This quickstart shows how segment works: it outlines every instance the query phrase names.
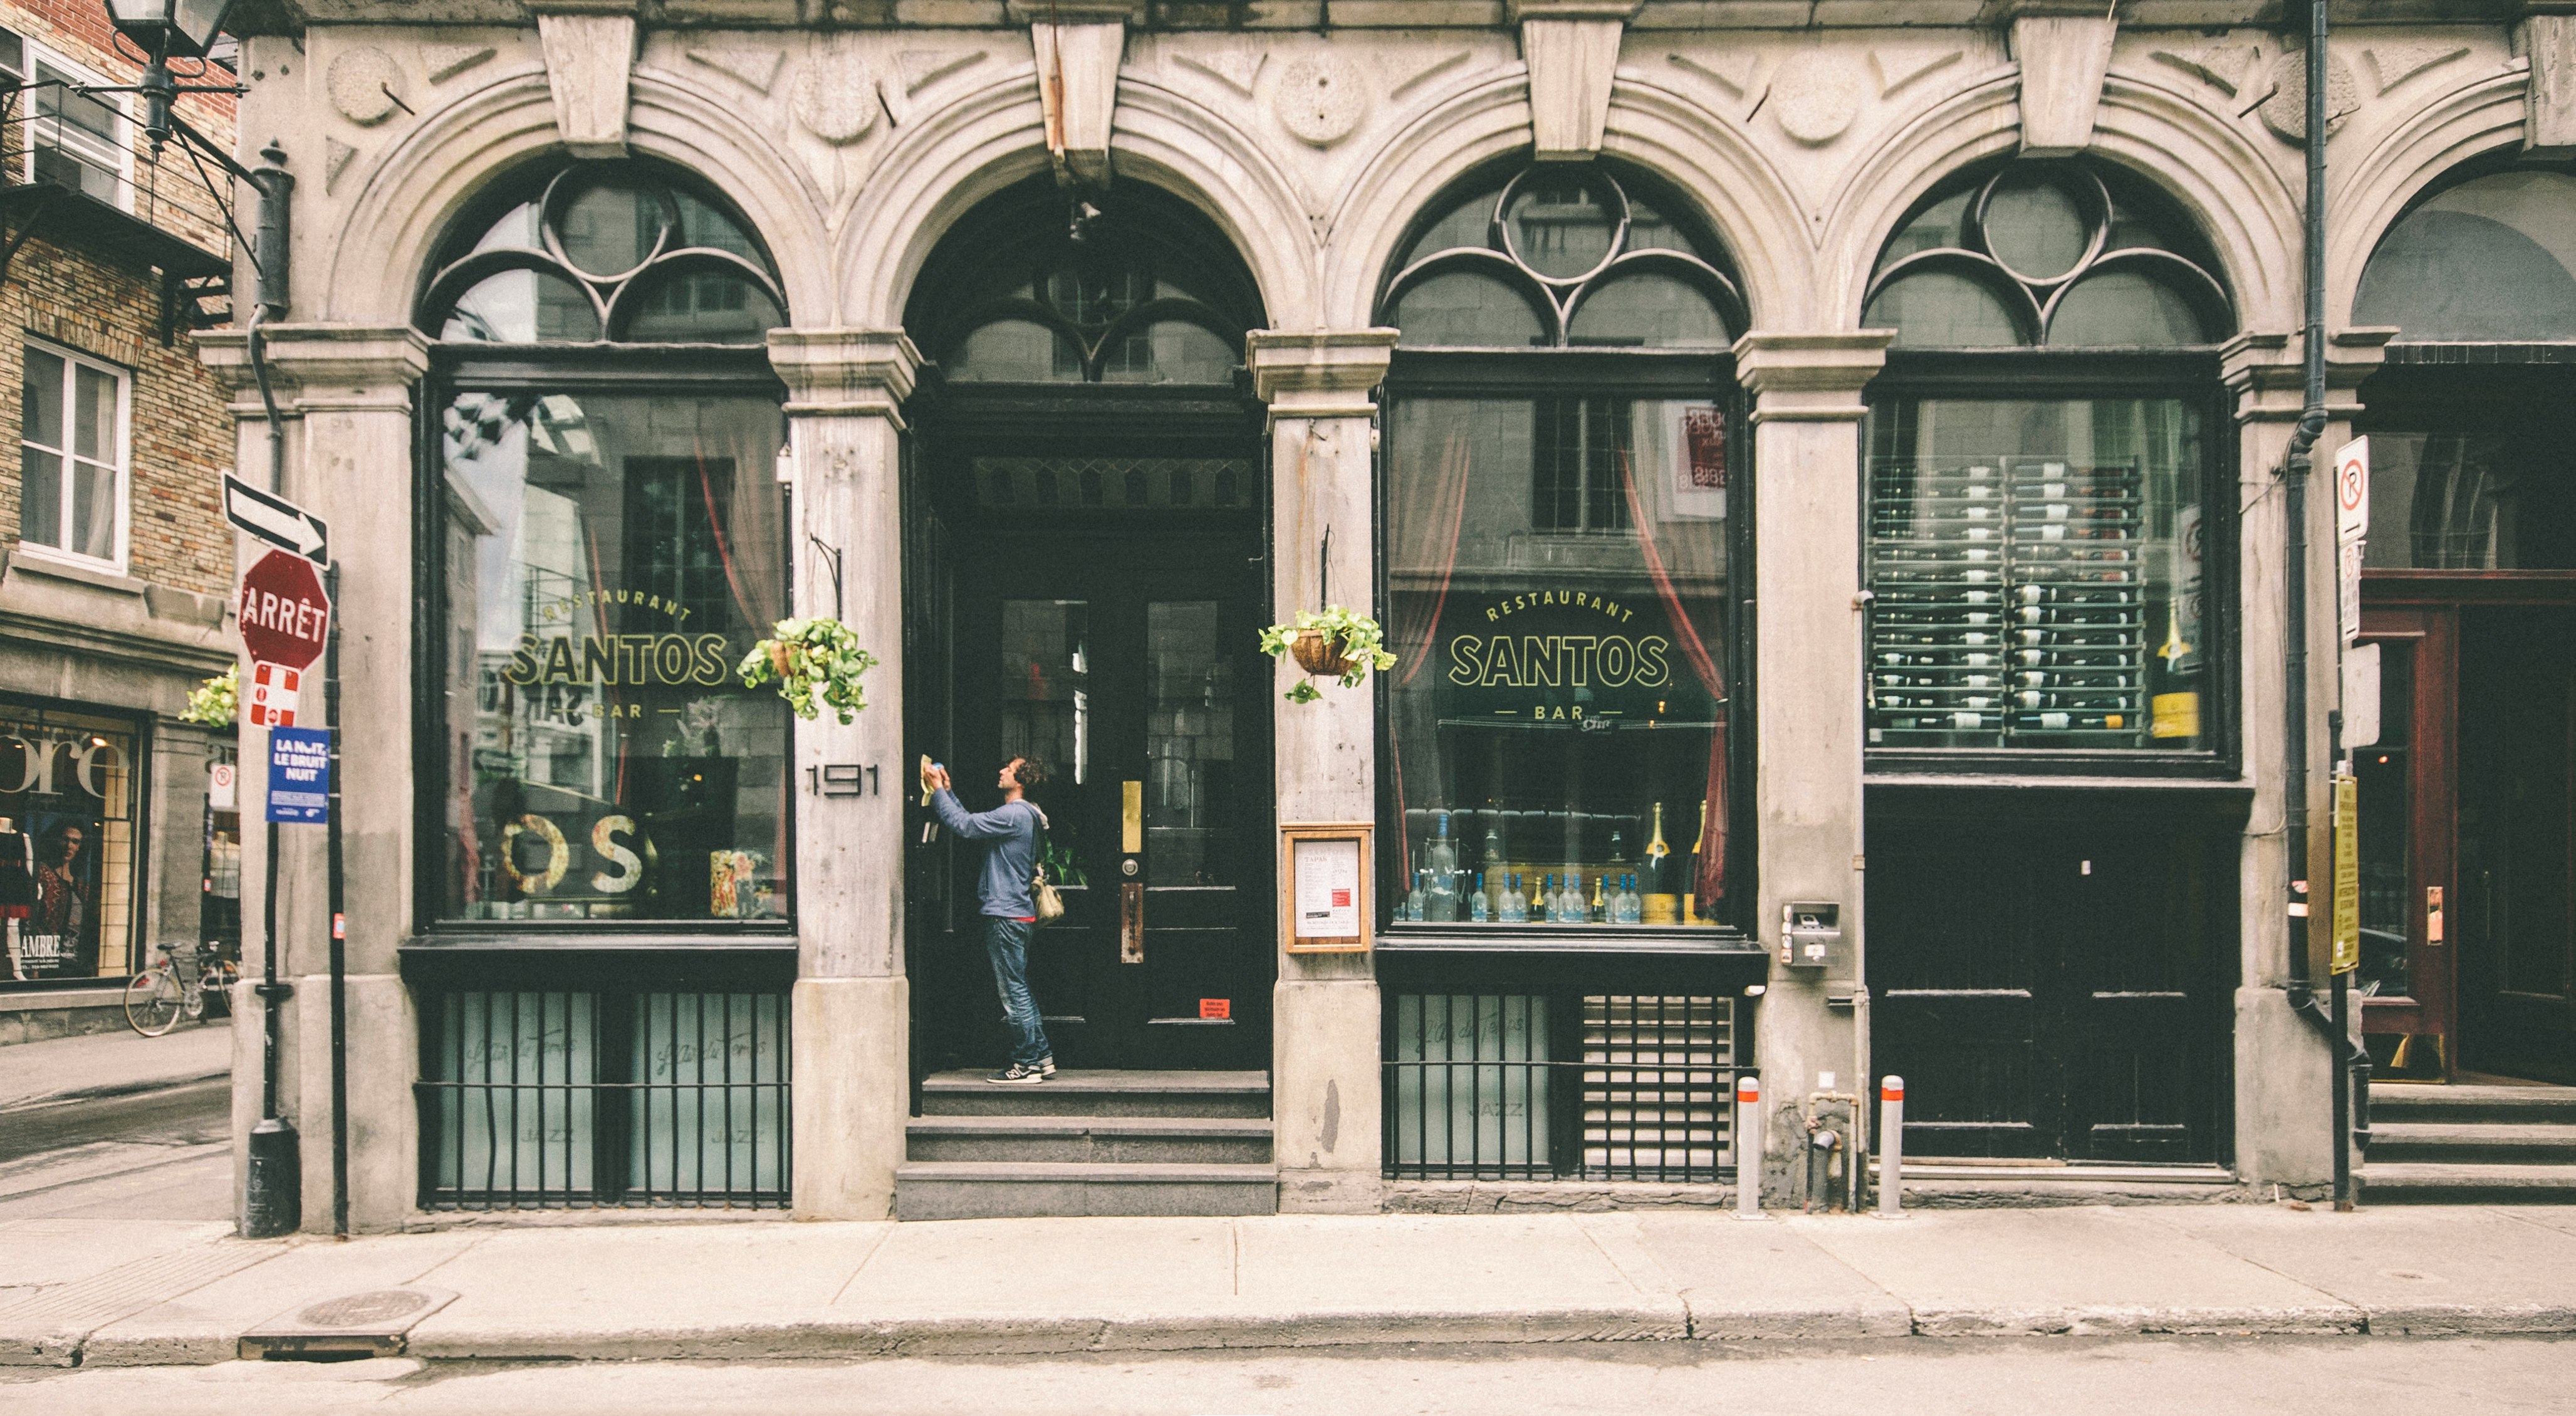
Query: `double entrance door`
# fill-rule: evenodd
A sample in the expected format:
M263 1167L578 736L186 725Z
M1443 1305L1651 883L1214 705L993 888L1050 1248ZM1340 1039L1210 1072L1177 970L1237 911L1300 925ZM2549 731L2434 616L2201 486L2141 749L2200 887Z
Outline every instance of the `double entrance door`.
M2196 1163L2216 1159L2228 1073L2224 912L2233 900L2231 858L2212 844L2227 837L2223 816L2114 800L2070 819L2048 820L2038 807L1964 817L1900 819L1872 804L1867 875L1873 1071L1906 1079L1906 1152L1926 1156Z
M2371 576L2364 577L2364 640L2381 645L2381 728L2378 741L2354 751L2360 818L2363 1023L2381 1076L2452 1081L2464 1073L2576 1084L2576 585L2564 576Z
M1032 796L1049 818L1044 852L1067 905L1066 917L1034 935L1028 973L1055 1056L1062 1067L1258 1069L1267 1066L1273 901L1270 670L1257 648L1263 593L1257 465L1248 458L1018 453L954 456L939 505L942 623L906 680L924 699L911 716L920 750L947 764L970 811L994 805L996 769L1015 755L1041 758L1048 779ZM919 1046L923 1068L989 1065L1001 1057L999 1014L973 894L981 849L916 826L911 929Z

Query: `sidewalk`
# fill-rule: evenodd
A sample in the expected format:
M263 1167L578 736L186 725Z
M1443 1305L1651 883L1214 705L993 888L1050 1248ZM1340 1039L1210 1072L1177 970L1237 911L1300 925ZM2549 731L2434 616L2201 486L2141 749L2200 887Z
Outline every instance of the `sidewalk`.
M232 1061L230 1019L186 1024L157 1039L122 1031L52 1039L0 1047L0 1113L30 1105L85 1096L115 1095L178 1085L229 1075Z
M1239 1219L1052 1219L893 1223L657 1220L583 1225L480 1225L352 1240L233 1240L219 1223L37 1219L0 1224L0 1365L208 1364L234 1358L240 1333L325 1301L408 1284L454 1298L409 1328L408 1352L426 1358L697 1360L1302 1347L1360 1343L1841 1340L2086 1334L2357 1333L2414 1335L2576 1332L2576 1207L2401 1207L2350 1213L2224 1206L1922 1212L1892 1223L1865 1217L1788 1217L1742 1223L1723 1213L1638 1211L1534 1216L1286 1216Z

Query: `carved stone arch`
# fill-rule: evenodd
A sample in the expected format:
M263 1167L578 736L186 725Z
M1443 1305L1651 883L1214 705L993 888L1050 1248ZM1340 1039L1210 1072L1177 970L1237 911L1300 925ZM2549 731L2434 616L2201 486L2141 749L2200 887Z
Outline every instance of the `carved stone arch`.
M2390 228L2424 192L2463 164L2520 145L2527 119L2525 73L2510 70L2470 83L2420 108L2354 164L2352 180L2337 185L2328 207L2327 311L2330 325L2348 325L2366 264Z
M2288 179L2244 131L2178 92L2116 72L2106 81L2090 155L2129 170L2173 199L2211 247L2230 292L2239 329L2283 329L2298 324L2300 225L2297 200ZM1820 312L1836 328L1857 328L1863 296L1880 252L1921 197L1963 166L2013 151L2019 143L2017 84L2007 75L1956 94L1893 131L1847 177L1830 205L1816 282L1830 302Z
M542 71L505 77L433 113L378 160L350 204L352 215L321 264L326 274L320 320L390 325L408 322L429 262L460 212L496 178L559 147L552 96ZM629 133L630 150L683 167L731 201L770 251L793 320L808 322L834 307L833 270L822 257L821 220L816 191L772 145L721 108L647 68L634 75Z
M1622 77L1613 86L1602 154L1645 170L1671 186L1715 233L1736 270L1756 328L1790 317L1786 292L1804 287L1807 256L1781 234L1798 231L1801 222L1787 186L1742 136L1678 94ZM1371 324L1388 263L1429 205L1464 176L1529 147L1532 142L1526 77L1513 74L1451 96L1390 136L1359 173L1331 214L1324 283L1334 328Z
M854 327L896 328L924 262L961 216L986 197L1048 166L1036 79L1026 73L950 104L895 145L856 195L833 251L846 276L845 321ZM1309 224L1286 177L1247 135L1217 114L1160 86L1121 77L1113 152L1119 173L1170 191L1207 215L1244 258L1273 327L1311 327L1315 322L1315 262Z

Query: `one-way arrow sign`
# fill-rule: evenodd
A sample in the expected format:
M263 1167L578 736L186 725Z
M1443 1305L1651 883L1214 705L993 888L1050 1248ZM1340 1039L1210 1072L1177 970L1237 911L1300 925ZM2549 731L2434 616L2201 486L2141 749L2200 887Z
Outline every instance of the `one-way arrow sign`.
M225 506L228 519L237 527L278 548L320 564L328 564L327 523L288 500L254 487L228 472L225 477Z

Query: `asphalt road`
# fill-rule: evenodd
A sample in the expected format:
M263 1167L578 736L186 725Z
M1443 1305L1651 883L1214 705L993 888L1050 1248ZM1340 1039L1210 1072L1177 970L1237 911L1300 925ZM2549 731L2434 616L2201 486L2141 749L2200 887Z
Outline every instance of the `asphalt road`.
M231 1166L228 1142L229 1080L217 1079L119 1096L85 1098L0 1112L0 1220L121 1214L166 1219L222 1219L231 1217Z
M1666 1416L1862 1413L2129 1416L2453 1416L2569 1410L2576 1341L2495 1339L2424 1342L2369 1339L1907 1340L1854 1346L1652 1343L1562 1349L1441 1347L1143 1357L897 1360L854 1364L429 1364L391 1358L331 1365L234 1363L199 1368L0 1369L0 1406L19 1416L66 1413L383 1412L398 1416L613 1413L902 1413L906 1416L1099 1416L1585 1416L1630 1412Z

